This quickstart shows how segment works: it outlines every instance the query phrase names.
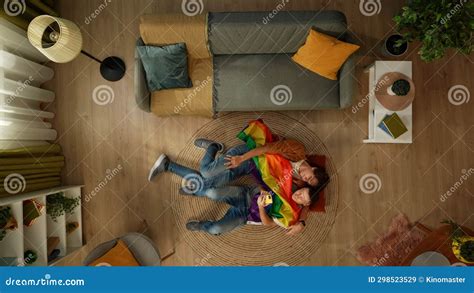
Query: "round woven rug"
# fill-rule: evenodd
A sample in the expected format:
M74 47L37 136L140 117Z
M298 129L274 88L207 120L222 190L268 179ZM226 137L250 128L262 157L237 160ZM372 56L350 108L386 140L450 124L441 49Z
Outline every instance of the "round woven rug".
M287 236L284 229L277 227L270 228L253 225L246 225L223 235L215 236L200 232L191 232L186 230L185 225L189 220L216 220L221 218L229 207L225 204L217 203L208 199L179 195L178 191L181 185L181 178L173 175L171 180L172 188L173 211L179 236L184 238L188 245L210 265L253 266L296 265L306 262L308 257L317 251L331 229L335 219L338 199L338 183L336 169L324 144L315 134L298 121L282 114L269 112L260 114L254 113L232 113L211 121L199 130L180 153L177 162L198 170L200 161L205 151L194 146L193 142L195 138L202 137L222 142L228 147L243 143L235 137L251 120L260 118L270 127L273 132L284 137L297 139L304 144L309 154L318 154L327 156L327 171L332 179L325 192L326 198L326 213L310 213L305 230L301 234L294 236ZM250 182L251 178L243 178L236 184L242 184Z

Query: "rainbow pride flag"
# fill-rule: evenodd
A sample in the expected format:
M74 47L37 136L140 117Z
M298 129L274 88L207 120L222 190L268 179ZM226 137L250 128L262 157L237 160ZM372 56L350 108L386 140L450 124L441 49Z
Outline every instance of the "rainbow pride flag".
M292 199L292 167L289 161L279 154L266 154L252 158L258 172L254 174L256 178L262 185L262 187L268 191L272 191L273 197L273 204L269 210L269 214L272 218L277 219L280 225L284 227L288 227L294 224L299 219L300 207ZM261 120L252 120L246 128L239 133L237 137L245 142L250 149L253 149L278 140L272 133L268 126Z

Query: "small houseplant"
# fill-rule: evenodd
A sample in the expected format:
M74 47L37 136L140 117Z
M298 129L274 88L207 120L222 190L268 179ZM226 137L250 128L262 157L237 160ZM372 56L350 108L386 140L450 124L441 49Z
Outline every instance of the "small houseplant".
M467 235L458 224L450 220L446 220L442 222L451 226L452 230L451 239L452 237L452 247L454 255L461 261L465 263L474 263L474 237Z
M407 52L408 48L408 44L404 39L402 35L398 34L392 34L385 40L384 45L384 52L386 55L393 56L400 56Z
M410 84L407 80L403 79L399 79L394 82L391 88L392 92L398 96L406 96L410 91Z
M77 206L79 205L80 201L80 197L72 198L66 197L62 192L60 193L52 194L47 196L47 214L56 222L57 218L67 213L72 213Z
M474 28L474 21L471 16L474 12L474 2L466 0L410 0L400 13L394 17L397 28L403 38L397 42L397 46L403 46L404 43L417 40L422 43L419 53L422 60L429 62L443 57L447 49L453 48L465 54L470 54L473 48L472 35Z
M11 208L7 206L5 207L0 207L0 242L5 237L7 232L13 230L15 230L18 226L18 224L16 220L12 214L11 209Z

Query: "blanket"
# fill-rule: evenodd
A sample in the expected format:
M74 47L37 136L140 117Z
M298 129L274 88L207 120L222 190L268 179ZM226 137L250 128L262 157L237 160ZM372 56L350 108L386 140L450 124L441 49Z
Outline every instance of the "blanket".
M298 220L301 209L298 204L292 200L292 167L289 161L281 155L277 154L264 154L252 159L256 167L253 175L265 190L271 192L273 198L273 202L268 212L271 217L277 220L278 224L286 228L292 225ZM237 137L245 142L250 149L254 149L276 141L279 138L273 134L267 125L261 120L255 120L250 122L248 126L239 133Z

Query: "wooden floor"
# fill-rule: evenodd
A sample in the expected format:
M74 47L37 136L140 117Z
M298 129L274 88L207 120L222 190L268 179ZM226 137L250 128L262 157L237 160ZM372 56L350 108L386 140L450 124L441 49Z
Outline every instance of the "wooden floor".
M209 121L201 117L161 118L141 111L135 105L133 91L133 66L134 44L138 36L138 23L140 14L181 11L181 1L121 0L106 1L98 0L69 1L63 0L59 2L61 16L79 23L84 37L84 49L100 58L115 55L122 57L128 66L127 76L121 82L113 83L105 82L99 75L98 64L82 56L67 64L54 65L57 78L47 86L56 90L57 100L53 106L57 114L54 124L60 135L59 142L63 148L67 163L63 178L65 184L85 184L85 195L99 188L98 193L85 203L83 212L86 247L61 263L65 265L78 265L87 252L98 244L131 231L145 231L156 242L162 255L176 252L164 261L164 265L204 265L207 261L199 258L184 242L176 237L172 211L169 205L169 184L164 177L149 185L146 178L148 171L159 153L165 152L174 159L196 130ZM286 113L302 122L324 140L338 169L340 200L336 221L324 245L309 258L305 265L359 265L353 253L357 247L379 235L395 215L401 212L406 213L413 221L420 220L429 226L437 227L442 219L453 219L474 229L474 178L469 179L444 201L439 198L460 179L463 171L474 167L474 100L456 107L448 101L448 90L455 85L464 85L473 93L474 55L466 56L451 52L442 60L428 64L422 63L416 53L417 44L412 44L410 53L404 59L412 60L417 93L414 105L414 143L410 145L368 145L361 142L367 135L367 106L354 114L351 109L307 112L290 112ZM362 46L360 63L357 69L358 88L356 100L361 100L368 92L368 77L363 72L363 67L378 58L377 42L393 30L392 17L406 1L398 0L383 0L380 15L364 16L359 9L359 1L294 0L286 3L285 10L337 9L346 13L350 30ZM280 1L216 0L204 0L205 11L232 11L273 10ZM115 93L113 103L100 107L92 100L93 90L100 85L109 85ZM373 194L364 194L359 187L359 178L368 173L377 174L381 180L381 189ZM119 165L121 169L112 180L104 179ZM95 10L99 11L97 17L86 20ZM102 10L97 9L105 2L109 4Z

